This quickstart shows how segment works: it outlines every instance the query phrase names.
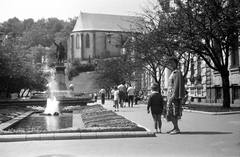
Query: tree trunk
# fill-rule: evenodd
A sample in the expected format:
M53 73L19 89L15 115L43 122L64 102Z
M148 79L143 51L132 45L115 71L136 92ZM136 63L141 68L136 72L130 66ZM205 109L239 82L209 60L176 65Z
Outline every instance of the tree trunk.
M230 108L230 92L229 77L229 72L230 71L226 70L227 71L222 74L221 75L222 79L223 95L223 106L221 107L226 108Z

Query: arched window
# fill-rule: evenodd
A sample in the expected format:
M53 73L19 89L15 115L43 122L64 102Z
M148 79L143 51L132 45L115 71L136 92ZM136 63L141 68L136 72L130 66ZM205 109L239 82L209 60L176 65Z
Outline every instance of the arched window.
M80 47L80 43L79 34L77 34L76 37L76 48L79 49Z
M86 48L90 48L90 38L89 34L86 34Z

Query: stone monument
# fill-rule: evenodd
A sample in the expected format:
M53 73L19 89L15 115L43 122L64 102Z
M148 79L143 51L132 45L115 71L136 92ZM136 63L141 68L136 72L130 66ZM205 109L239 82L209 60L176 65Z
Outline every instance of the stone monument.
M67 88L65 82L65 70L66 66L65 68L64 63L56 63L55 70L56 68L55 76L55 80L58 85L58 90L63 91L67 90Z

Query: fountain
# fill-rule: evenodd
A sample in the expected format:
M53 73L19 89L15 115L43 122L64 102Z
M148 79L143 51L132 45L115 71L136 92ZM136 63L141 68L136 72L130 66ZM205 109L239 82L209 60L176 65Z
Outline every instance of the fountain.
M48 81L47 87L48 89L47 93L48 95L47 102L45 110L43 114L46 115L58 115L60 114L59 105L59 101L57 101L57 98L66 97L70 97L69 92L66 87L65 80L65 68L64 63L57 63L56 66L56 68L54 69L45 68L45 72L46 70L49 74L47 78L46 78Z
M63 65L60 69L58 65L56 68L56 70L52 69L45 69L44 71L49 73L48 77L46 79L48 80L47 89L48 89L47 93L48 95L47 102L45 110L43 114L46 115L59 115L60 112L59 107L59 103L56 98L56 96L59 96L56 94L62 91L58 89L64 89L66 90L65 78L64 73L65 75L64 71L65 67Z
M59 102L55 99L57 98L53 96L52 98L48 98L47 101L46 107L44 113L42 114L47 115L59 115L60 112L59 107Z
M50 69L52 68L45 67L43 71L47 74L48 86L47 84L48 89L46 92L42 93L39 96L38 94L34 96L30 97L30 99L21 99L1 100L0 102L0 106L46 106L46 109L44 113L53 115L55 110L56 113L60 113L62 111L59 111L59 106L78 105L83 105L81 106L87 105L87 103L95 102L93 99L93 95L91 94L76 93L72 90L67 90L67 88L65 82L65 68L64 63L56 63L56 65L55 69ZM54 109L51 108L56 108Z

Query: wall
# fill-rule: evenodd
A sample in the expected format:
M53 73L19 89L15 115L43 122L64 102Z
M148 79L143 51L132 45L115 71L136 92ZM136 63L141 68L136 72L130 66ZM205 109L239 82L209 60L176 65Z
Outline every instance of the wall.
M73 51L74 56L73 58L75 59L88 60L90 54L91 59L96 58L104 58L116 56L120 54L121 48L121 35L119 34L125 34L121 32L117 32L111 33L111 37L108 39L106 36L107 32L108 34L110 32L98 31L90 31L86 32L75 32L71 34L72 38L70 36L69 41L70 39L68 46L70 47L68 50L68 55L71 61L71 51ZM90 47L86 49L86 34L89 34L90 40ZM76 49L76 37L78 33L80 36L79 42L80 47ZM110 39L111 42L109 42L109 39Z

